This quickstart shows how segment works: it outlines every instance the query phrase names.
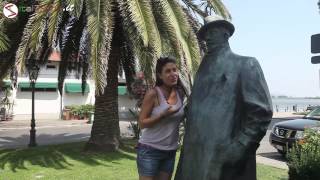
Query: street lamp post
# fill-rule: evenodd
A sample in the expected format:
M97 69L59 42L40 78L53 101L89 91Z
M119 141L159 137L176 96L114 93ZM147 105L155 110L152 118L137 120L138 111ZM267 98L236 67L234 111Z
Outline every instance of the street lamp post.
M39 69L40 69L36 59L32 58L33 59L28 59L26 64L29 76L31 88L32 88L32 114L31 123L30 138L29 147L33 147L37 146L36 141L36 132L35 128L36 124L35 123L34 106L35 89L35 85L38 75Z

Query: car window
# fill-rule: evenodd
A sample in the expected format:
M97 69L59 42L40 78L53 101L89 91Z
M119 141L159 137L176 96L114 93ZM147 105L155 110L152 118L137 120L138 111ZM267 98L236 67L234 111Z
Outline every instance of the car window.
M308 114L307 113L306 118L319 119L320 121L320 108L316 108L316 109L312 111Z

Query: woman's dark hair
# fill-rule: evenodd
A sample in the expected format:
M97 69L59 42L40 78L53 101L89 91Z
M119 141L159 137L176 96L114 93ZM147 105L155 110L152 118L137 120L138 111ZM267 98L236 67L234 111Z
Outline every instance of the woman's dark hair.
M168 56L170 57L160 57L157 62L156 67L156 81L155 85L158 86L159 86L163 85L163 81L160 79L159 74L161 74L162 71L164 66L168 63L172 63L177 64L176 58ZM183 94L186 94L186 91L184 86L179 76L178 80L177 85L178 90L181 91L182 91Z
M157 86L161 86L163 83L164 82L160 79L159 74L161 74L164 66L168 63L172 63L177 64L175 58L171 57L160 57L157 62L156 67L156 81L155 85Z

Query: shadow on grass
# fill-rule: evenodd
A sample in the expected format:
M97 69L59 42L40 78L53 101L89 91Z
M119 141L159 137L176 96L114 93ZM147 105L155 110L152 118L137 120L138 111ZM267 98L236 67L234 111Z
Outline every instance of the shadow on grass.
M117 164L116 160L124 159L135 160L135 151L134 147L135 141L133 140L123 140L122 146L121 146L119 151L110 153L87 153L83 151L84 146L86 142L63 144L59 145L41 146L33 148L21 149L8 149L0 150L0 169L5 170L3 169L8 168L15 173L18 170L28 170L28 166L32 165L35 166L39 166L47 168L62 169L71 169L74 165L73 163L77 164L80 163L92 166L109 166L104 163L107 162L112 162L113 164ZM54 139L57 137L53 136L49 139ZM4 136L2 139L6 139Z

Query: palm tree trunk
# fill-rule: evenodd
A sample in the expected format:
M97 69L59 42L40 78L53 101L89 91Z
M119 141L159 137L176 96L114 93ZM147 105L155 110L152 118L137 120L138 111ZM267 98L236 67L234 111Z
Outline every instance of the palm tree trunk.
M121 49L124 45L123 36L124 36L121 21L120 13L117 8L113 9L115 21L111 46L111 50L109 58L107 73L107 85L104 90L104 93L100 96L96 96L95 107L95 116L91 132L91 137L86 145L85 150L94 151L100 151L109 152L118 150L121 143L120 140L120 131L118 109L118 79L119 67L121 59Z
M114 33L113 41L111 45L112 49L110 53L110 56L108 64L107 77L107 84L102 95L96 96L95 107L95 114L92 128L91 133L91 137L86 145L85 150L94 151L106 151L108 152L117 150L119 148L120 140L120 132L118 110L118 93L117 89L118 85L118 75L120 58L120 43L117 37L119 33Z

